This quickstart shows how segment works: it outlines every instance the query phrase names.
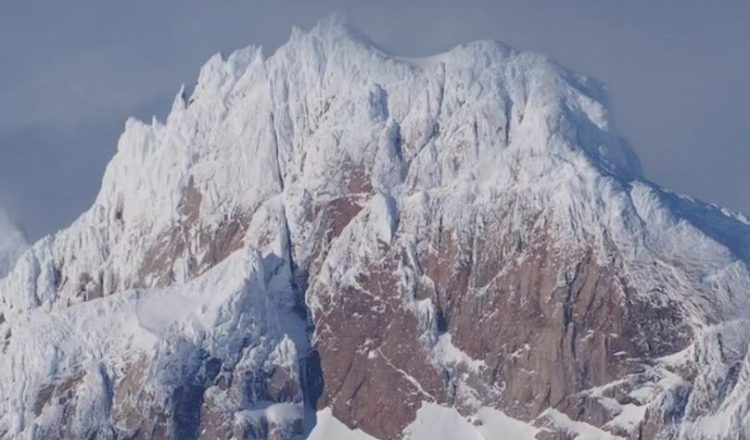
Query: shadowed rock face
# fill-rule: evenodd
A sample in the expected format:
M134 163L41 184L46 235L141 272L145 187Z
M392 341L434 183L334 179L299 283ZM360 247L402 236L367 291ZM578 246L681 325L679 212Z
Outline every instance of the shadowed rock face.
M338 301L322 306L331 312L316 320L318 347L325 386L319 407L332 407L335 416L353 427L358 427L380 438L398 438L402 429L413 420L422 401L446 401L442 373L432 365L419 339L418 321L412 313L403 307L396 280L392 274L396 264L387 264L382 267L371 267L369 274L358 279L361 289L344 288Z
M34 410L37 416L46 413L48 417L52 414L56 421L55 426L39 427L44 438L57 439L79 438L82 432L86 434L86 438L150 440L167 439L293 439L302 432L301 420L297 417L285 420L270 419L261 414L237 421L237 413L246 407L263 408L273 404L300 405L304 398L297 371L269 363L259 370L248 365L245 358L233 366L214 358L206 358L198 362L182 360L181 365L197 365L196 371L183 372L187 377L176 383L165 383L158 378L165 372L165 365L156 365L144 354L123 361L120 374L109 378L104 371L89 371L66 376L57 383L44 386L35 397ZM80 422L88 416L77 403L91 397L91 391L85 384L93 378L103 381L107 399L99 403L103 419L93 426L82 428ZM245 349L245 357L257 356L252 347Z
M532 421L552 407L572 418L601 428L616 415L585 392L622 379L621 389L644 380L645 368L653 359L685 349L692 334L676 304L666 304L660 307L645 303L629 286L614 253L610 266L602 266L590 252L561 252L553 236L530 220L525 240L516 239L504 232L508 225L498 218L497 223L483 222L483 231L456 240L457 233L442 226L423 242L400 241L393 247L381 243L379 255L356 266L356 287L312 284L308 296L326 298L314 315L325 386L319 407L331 407L336 418L383 439L399 439L424 400L456 407L470 413L476 402L499 409L516 418ZM443 365L431 355L430 334L451 334L453 345L483 365L478 369ZM432 328L425 328L424 318L414 304L427 301L434 314ZM418 274L408 293L398 273L405 270ZM413 260L408 259L408 247L427 250ZM546 438L567 439L565 432L549 433Z

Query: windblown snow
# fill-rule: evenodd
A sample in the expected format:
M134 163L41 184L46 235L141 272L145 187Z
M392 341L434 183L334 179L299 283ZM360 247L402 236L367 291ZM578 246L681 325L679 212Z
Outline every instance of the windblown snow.
M28 248L24 235L21 231L11 220L6 211L0 208L0 278L2 278L12 269L20 255Z
M386 249L399 249L401 259L394 264L404 310L413 314L421 348L452 389L453 406L425 397L401 436L409 440L488 439L535 439L552 432L578 439L636 438L651 413L663 418L665 439L736 439L750 436L750 314L750 222L742 216L662 189L644 180L637 158L609 127L600 85L564 70L541 55L516 51L496 42L474 42L428 58L400 58L383 53L357 32L334 18L307 32L294 29L289 42L267 58L258 46L211 58L202 68L194 91L180 90L165 122L128 120L93 206L69 227L34 244L0 283L0 438L179 438L370 439L375 437L313 401L320 382L313 364L315 347L329 334L311 324L354 293L372 296L362 277L375 262L386 265ZM650 304L677 304L689 323L690 342L684 350L650 359L641 372L609 384L594 384L579 394L606 409L607 421L574 420L551 406L532 419L513 418L500 409L505 389L476 383L494 374L484 360L472 357L442 325L433 299L415 297L414 286L433 286L417 260L430 251L425 238L435 229L457 243L488 225L502 217L503 235L519 249L536 229L553 237L560 261L590 249L597 265L616 268L638 299ZM24 246L22 237L0 214L0 278ZM497 279L524 261L498 261ZM369 360L385 356L375 347L342 348L363 351ZM422 391L424 378L401 370L411 385ZM521 345L508 356L521 358L537 348ZM556 275L559 286L569 282L573 267ZM477 259L459 248L455 262ZM629 390L615 399L613 390L627 381ZM367 313L381 313L387 307L368 297L375 305ZM473 286L472 294L485 295L487 286Z

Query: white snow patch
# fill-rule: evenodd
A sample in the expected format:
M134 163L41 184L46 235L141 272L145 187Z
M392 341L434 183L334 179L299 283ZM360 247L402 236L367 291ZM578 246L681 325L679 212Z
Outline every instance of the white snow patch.
M628 404L622 406L619 413L611 420L606 425L607 427L620 428L628 432L632 432L644 421L647 405L642 405Z
M555 409L547 409L539 418L546 418L556 429L561 429L573 435L576 440L623 440L624 438L610 433L587 423L572 420L566 415Z
M436 359L444 365L466 364L473 372L478 372L486 366L484 361L476 360L452 344L452 335L449 333L444 333L438 337L437 342L433 348L433 352Z
M333 416L331 408L326 408L316 413L317 423L307 438L307 440L376 440L376 439L360 430L349 428Z
M417 414L417 418L404 431L404 440L534 440L539 429L525 422L509 417L502 412L491 408L482 408L471 418L464 417L455 409L432 403L423 402Z

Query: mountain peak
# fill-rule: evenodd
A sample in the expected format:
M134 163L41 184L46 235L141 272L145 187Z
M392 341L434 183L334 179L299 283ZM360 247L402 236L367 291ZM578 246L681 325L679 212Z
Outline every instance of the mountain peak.
M597 93L593 93L588 79L571 74L538 54L515 51L501 43L490 41L479 41L462 45L440 54L421 58L394 57L379 49L342 14L335 14L324 19L309 31L293 30L290 40L266 60L259 49L253 46L232 53L225 61L217 54L203 66L197 86L188 102L201 101L204 94L209 99L226 101L231 97L246 94L253 90L267 89L269 99L282 101L293 88L304 106L318 108L330 106L335 96L340 101L344 94L357 97L361 90L380 89L382 101L374 104L382 108L384 117L400 125L408 118L414 104L427 105L424 124L440 125L439 119L451 119L456 111L474 119L478 128L493 126L495 133L477 133L488 137L486 143L510 148L495 148L494 156L502 156L505 149L516 158L528 153L534 156L561 157L577 151L582 153L604 172L619 176L627 180L641 176L640 166L636 157L619 137L609 130L606 107ZM175 113L182 113L180 99L176 99ZM539 116L525 120L526 113ZM412 84L408 92L404 84Z
M538 54L516 51L493 42L470 43L427 58L388 56L335 15L309 31L293 31L290 41L266 58L255 45L208 60L190 97L181 89L165 122L128 121L93 207L68 228L35 244L0 284L0 431L10 437L101 438L302 438L330 438L329 427L345 438L362 438L427 440L495 436L512 431L517 438L619 437L668 438L685 431L697 439L730 439L746 425L750 391L748 225L730 214L669 193L643 180L634 154L610 128L606 106L597 88ZM430 427L449 425L436 437Z
M312 38L327 45L340 44L347 42L357 44L363 47L370 47L374 49L375 45L370 39L360 28L357 24L353 22L345 12L335 12L318 21L313 27L307 30L294 26L291 31L290 37L286 45L293 45L299 43L307 38Z
M326 36L330 38L334 38L343 36L352 37L362 34L358 26L354 23L346 12L340 11L336 11L321 19L312 29L310 33L321 37Z

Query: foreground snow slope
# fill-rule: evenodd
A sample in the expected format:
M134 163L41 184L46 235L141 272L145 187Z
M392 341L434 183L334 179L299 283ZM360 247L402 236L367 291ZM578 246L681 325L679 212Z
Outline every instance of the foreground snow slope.
M181 89L165 122L128 121L93 207L68 228L35 244L0 285L2 355L0 435L6 438L362 438L427 440L439 431L452 438L527 438L734 439L749 435L750 374L748 308L750 289L750 225L744 217L664 191L643 179L636 157L610 129L598 84L565 71L540 55L515 51L494 42L475 42L429 58L409 59L387 56L352 28L332 18L308 32L294 30L289 42L267 58L255 46L207 61L191 94Z

